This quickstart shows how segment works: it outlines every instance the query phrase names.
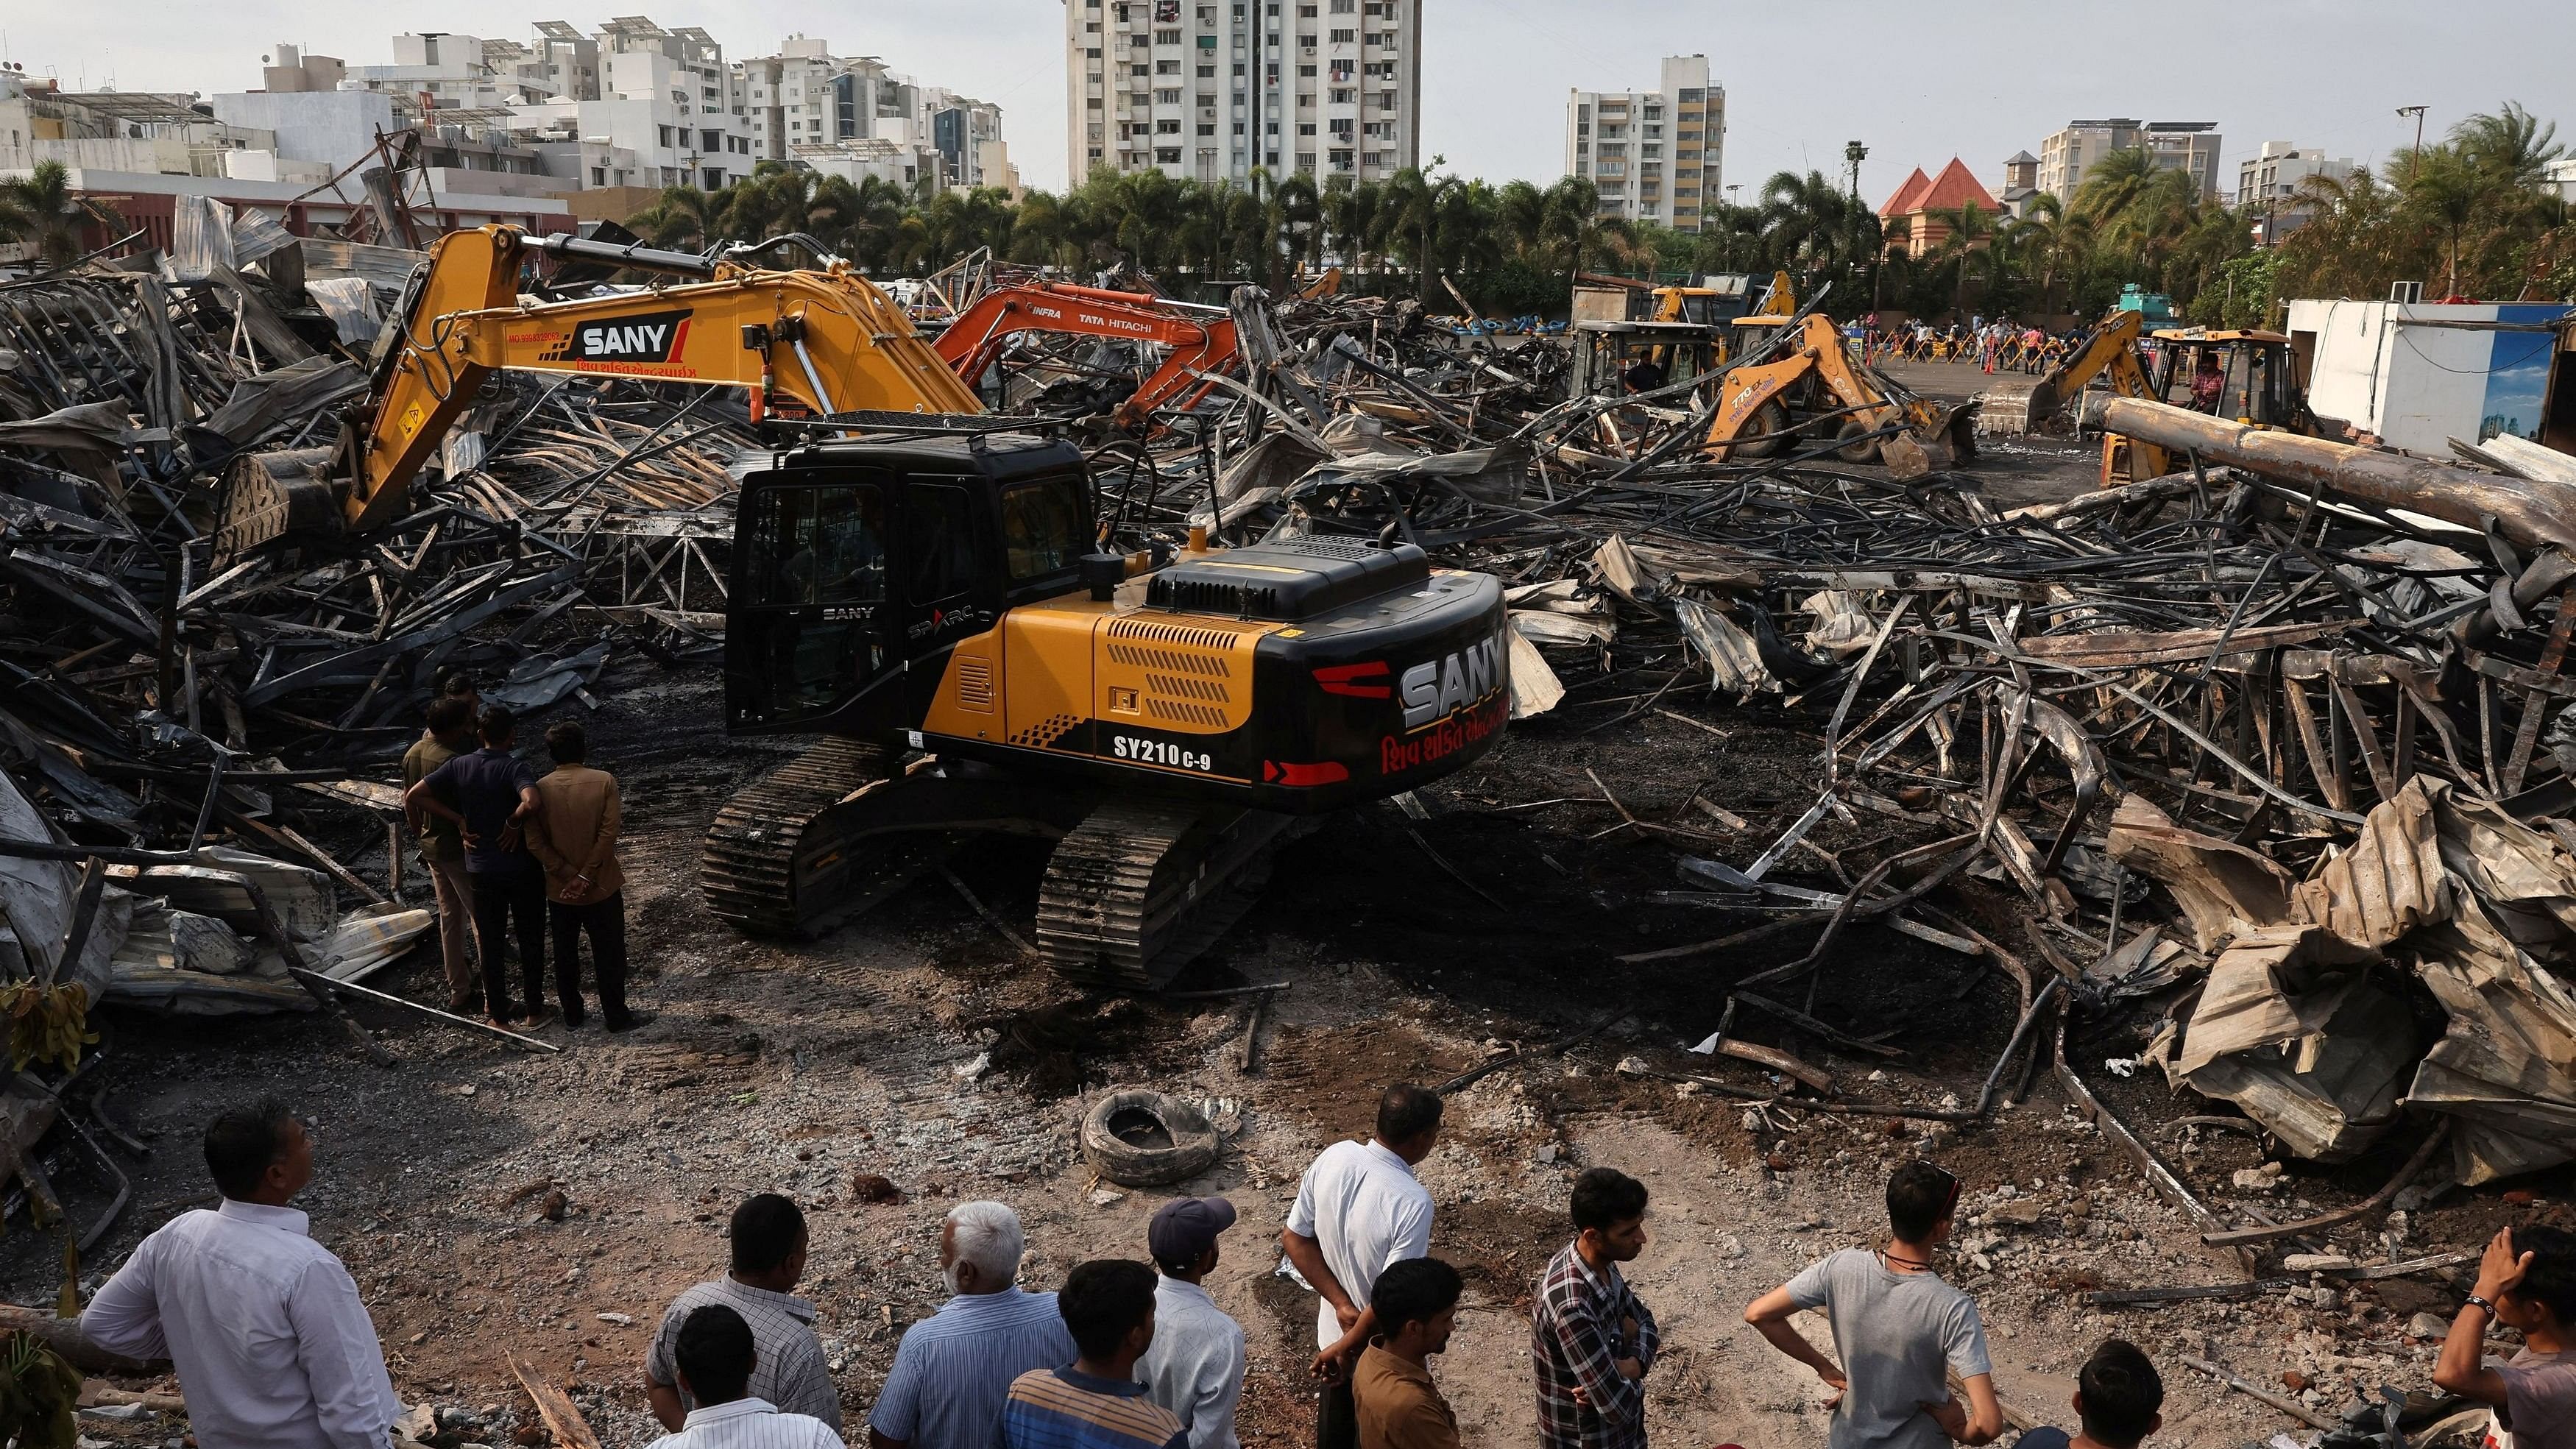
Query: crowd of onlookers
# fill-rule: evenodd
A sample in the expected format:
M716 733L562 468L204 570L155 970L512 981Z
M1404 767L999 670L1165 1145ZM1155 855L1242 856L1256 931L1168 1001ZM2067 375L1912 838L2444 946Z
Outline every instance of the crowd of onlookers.
M1972 362L1988 374L2019 372L2036 376L2063 361L2084 340L2086 330L2078 326L2054 333L2041 326L2002 318L1975 317L1938 326L1920 320L1882 325L1874 312L1857 323L1864 358L1874 363L1888 361L1928 362L1935 361Z
M1237 1212L1224 1198L1168 1200L1147 1225L1144 1258L1083 1261L1054 1293L1021 1289L1022 1223L1001 1202L964 1202L946 1213L937 1256L948 1302L906 1330L864 1427L869 1449L1236 1449L1235 1411L1246 1371L1245 1332L1205 1291ZM147 1237L89 1305L80 1328L101 1350L174 1362L198 1449L387 1449L399 1411L373 1326L348 1273L289 1204L313 1176L313 1137L282 1105L265 1103L216 1117L203 1142L221 1207L184 1213ZM1282 1272L1315 1292L1318 1449L1454 1449L1463 1437L1431 1364L1449 1345L1463 1287L1458 1271L1430 1253L1435 1202L1414 1172L1440 1137L1441 1098L1401 1085L1384 1094L1370 1140L1334 1143L1306 1169L1281 1236ZM1744 1320L1831 1391L1831 1449L1920 1449L1995 1441L2006 1430L1977 1303L1939 1276L1939 1256L1961 1202L1961 1182L1928 1160L1907 1159L1888 1180L1885 1246L1839 1250L1749 1303ZM729 1222L730 1269L670 1303L645 1357L648 1405L669 1432L654 1449L834 1449L852 1443L810 1302L793 1295L807 1262L807 1224L791 1200L766 1192L741 1204ZM1544 1449L1643 1449L1649 1434L1648 1392L1663 1345L1655 1314L1622 1274L1648 1244L1649 1190L1616 1169L1581 1172L1569 1196L1570 1237L1535 1282L1529 1318L1535 1436ZM2443 1345L2433 1380L2444 1390L2494 1407L2514 1449L2576 1447L2576 1234L2538 1227L2498 1232ZM2146 1352L2115 1338L2092 1350L2071 1403L2077 1428L2029 1427L2018 1442L2035 1449L2131 1449L2160 1428L2164 1385ZM2526 1346L2508 1362L2485 1354L2490 1323L2518 1329ZM1795 1326L1800 1311L1821 1310L1830 1324L1831 1353Z

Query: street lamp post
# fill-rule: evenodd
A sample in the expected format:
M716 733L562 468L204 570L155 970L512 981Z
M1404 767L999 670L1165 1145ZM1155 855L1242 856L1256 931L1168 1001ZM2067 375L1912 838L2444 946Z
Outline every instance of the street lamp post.
M1852 209L1851 224L1854 242L1861 241L1863 225L1858 187L1858 177L1861 164L1868 156L1868 149L1860 140L1846 142L1844 155L1849 171L1849 192ZM1872 313L1876 312L1879 302L1879 277L1881 269L1878 258L1872 257L1869 262L1872 278Z
M2429 108L2423 105L2399 106L2395 113L2401 117L2412 116L2416 124L2416 130L2414 150L2419 159L2423 141L2424 117Z

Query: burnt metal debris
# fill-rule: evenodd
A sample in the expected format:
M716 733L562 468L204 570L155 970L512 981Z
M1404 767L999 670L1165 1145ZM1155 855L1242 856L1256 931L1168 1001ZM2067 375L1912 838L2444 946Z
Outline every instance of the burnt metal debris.
M2212 1236L2236 1232L2092 1091L2067 1051L2072 1020L2157 1022L2147 1059L2302 1157L2343 1161L2391 1133L2443 1133L2456 1181L2517 1175L2576 1156L2576 1002L2561 975L2576 931L2576 675L2569 674L2576 512L2507 473L2225 430L2147 403L2114 403L2118 427L2196 453L2188 472L2024 508L1991 506L1967 464L1905 480L1837 461L1859 444L1830 411L1711 458L1712 378L1586 392L1564 342L1443 325L1418 304L1316 290L1281 300L1235 293L1240 359L1141 431L1087 434L1103 510L1124 534L1246 542L1277 532L1407 539L1508 586L1515 715L1526 723L1587 700L1628 704L1597 730L1715 698L1816 741L1811 796L1764 829L1703 798L1650 818L1593 777L1618 829L1671 847L1678 890L1747 924L1621 958L1725 968L1756 942L1796 954L1728 984L1724 1028L1701 1049L1770 1072L1761 1103L1968 1121L2021 1094L2043 1055L2069 1096ZM172 258L98 263L0 286L0 568L12 628L0 654L0 853L20 974L53 978L86 861L104 862L113 891L76 963L100 993L182 1010L317 1004L426 929L426 912L400 909L399 850L381 888L297 828L299 809L388 810L390 765L443 669L471 668L514 706L582 702L617 650L679 665L721 650L733 463L761 443L731 396L590 378L496 377L394 529L343 548L220 558L208 530L228 470L322 465L408 268L398 248L294 237L206 210ZM2017 1029L1973 1110L1847 1102L1830 1074L1739 1030L1882 1058L1896 1050L1834 1027L1832 994L1862 970L1843 949L1867 925L1993 963L2018 984ZM1104 413L1154 365L1134 344L1033 334L1012 341L991 399L1006 412ZM911 290L931 326L1018 274L980 257ZM1825 856L1804 839L1823 820L1878 822L1872 846ZM2415 1009L2430 1004L2448 1026L2422 1043Z

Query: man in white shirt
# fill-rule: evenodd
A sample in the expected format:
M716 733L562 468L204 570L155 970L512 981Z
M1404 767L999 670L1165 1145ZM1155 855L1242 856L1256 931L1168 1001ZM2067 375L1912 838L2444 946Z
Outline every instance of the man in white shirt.
M1237 1220L1229 1200L1181 1198L1165 1204L1150 1219L1148 1249L1159 1271L1154 1307L1155 1335L1135 1372L1151 1400L1176 1414L1188 1432L1189 1449L1240 1449L1233 1421L1245 1374L1244 1332L1239 1323L1217 1307L1201 1283L1219 1260L1217 1238Z
M282 1103L270 1100L219 1115L205 1133L204 1155L223 1200L218 1209L186 1212L147 1236L79 1320L84 1337L101 1349L139 1359L169 1357L176 1367L199 1449L385 1449L399 1410L375 1330L346 1267L309 1235L307 1214L286 1206L313 1178L313 1137Z
M674 1365L679 1387L694 1405L679 1431L655 1440L649 1449L846 1449L840 1436L820 1420L805 1414L787 1413L747 1392L757 1358L753 1331L741 1315L724 1304L708 1304L692 1310L679 1328L674 1349Z
M1415 1085L1388 1088L1379 1105L1374 1138L1366 1144L1341 1141L1326 1149L1307 1169L1281 1239L1286 1260L1281 1271L1319 1293L1317 1376L1325 1381L1319 1404L1318 1449L1354 1449L1359 1435L1348 1382L1351 1363L1377 1327L1368 1305L1376 1276L1392 1263L1427 1256L1433 1215L1433 1199L1412 1171L1436 1146L1442 1109L1438 1094Z

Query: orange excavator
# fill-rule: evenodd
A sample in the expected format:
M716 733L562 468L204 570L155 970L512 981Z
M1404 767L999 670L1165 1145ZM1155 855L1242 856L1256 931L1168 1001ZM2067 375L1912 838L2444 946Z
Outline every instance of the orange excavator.
M1237 357L1237 327L1225 308L1200 306L1148 295L1042 281L990 292L958 316L932 345L970 391L974 390L1014 337L1029 331L1155 344L1167 349L1163 362L1112 412L1112 421L1122 429L1142 428L1153 411L1176 402L1185 407L1203 398L1213 385L1198 375L1223 372Z

